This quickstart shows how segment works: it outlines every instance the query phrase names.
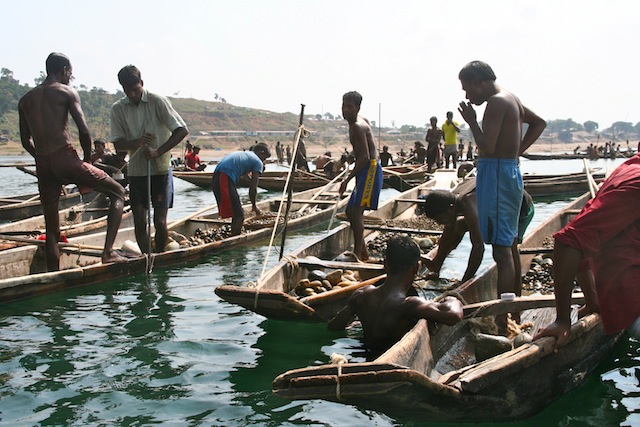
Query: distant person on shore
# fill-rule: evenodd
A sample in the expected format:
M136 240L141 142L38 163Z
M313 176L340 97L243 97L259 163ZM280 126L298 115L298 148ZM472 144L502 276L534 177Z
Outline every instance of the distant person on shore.
M640 338L640 293L637 288L640 270L640 155L635 155L621 165L606 179L594 198L590 200L576 217L560 231L554 234L554 266L562 266L553 270L554 286L557 316L555 322L540 332L537 337L552 336L557 339L556 346L562 346L570 336L571 318L571 295L576 278L584 294L586 305L579 310L578 317L599 311L606 334L613 334L631 326L631 332L635 338Z
M427 156L427 151L424 147L424 146L420 141L416 141L414 144L413 155L413 163L419 164L423 164L426 162Z
M286 154L287 162L290 166L291 165L292 157L291 147L289 146L287 146L286 149Z
M498 297L503 293L515 291L514 286L515 268L511 249L518 234L518 220L523 194L523 182L518 163L519 156L538 138L546 126L546 122L522 104L516 96L496 84L496 76L489 65L480 61L473 61L464 66L458 75L469 102L460 102L459 112L469 125L479 151L477 167L477 195L479 220L484 242L492 245L494 259L498 268L498 277L497 281ZM475 110L471 104L480 105L487 103L482 121L482 129L478 123ZM506 325L506 314L496 318L499 331L504 332ZM522 135L523 123L528 123L526 134Z
M463 317L462 303L457 299L449 296L438 302L427 300L421 297L408 295L412 288L412 284L420 265L420 249L412 239L406 236L396 236L388 240L384 264L387 275L382 284L377 286L371 285L356 290L349 299L348 305L337 314L328 324L330 330L342 330L357 316L363 327L363 342L366 348L377 355L385 351L402 338L421 319L452 325L458 323Z
M476 274L484 254L484 243L479 221L476 194L476 179L472 177L467 179L453 191L441 190L433 190L425 195L422 209L425 215L445 226L435 254L432 258L423 257L422 262L437 278L446 258L460 243L465 233L469 232L471 247L467 267L460 282L464 282L470 279ZM526 230L534 215L534 206L532 197L524 190L518 218L518 225L517 238L513 243L511 249L514 265L514 293L520 296L522 283L520 257L517 244L522 242Z
M251 181L249 191L249 197L255 215L261 215L257 205L257 188L260 174L264 171L264 162L272 155L266 143L257 143L248 151L234 152L222 158L214 170L212 182L213 191L218 205L219 218L232 218L231 229L231 234L235 236L240 234L244 221L244 211L237 190L237 185L241 176L251 173Z
M310 168L309 168L307 155L306 146L304 139L300 138L299 140L298 147L296 154L295 164L297 169L305 171L310 173Z
M191 152L185 156L185 163L188 170L195 171L202 171L206 168L206 164L201 163L201 161L198 155L200 151L200 147L194 146Z
M472 161L474 160L473 147L471 141L468 141L466 159L468 161Z
M427 130L425 140L427 143L427 153L426 155L428 167L428 171L432 172L437 164L437 160L440 141L442 140L443 136L442 130L437 127L437 117L433 116L430 119L431 128Z
M79 95L75 89L69 86L72 75L72 68L69 58L63 54L54 52L49 55L46 61L47 76L43 82L25 94L19 101L19 125L22 145L35 159L39 191L46 227L45 259L48 272L59 270L60 251L58 245L60 237L60 222L58 208L62 185L68 183L75 183L83 194L93 189L106 195L111 200L107 218L107 229L104 248L101 259L103 263L124 261L123 257L112 250L120 223L124 205L124 189L106 173L91 164L91 136L82 111ZM85 161L80 159L72 144L68 122L69 113L77 126Z
M444 154L445 168L449 168L451 158L453 170L457 168L457 138L460 131L459 124L453 120L453 112L450 111L446 113L446 119L442 126L442 130L444 137Z
M284 159L283 152L283 148L279 140L278 142L277 140L275 148L277 160L278 164L283 164Z
M151 249L148 245L148 234L147 214L152 204L154 211L153 220L155 228L155 244L156 252L163 252L168 240L167 217L168 211L173 205L173 179L171 171L171 149L178 145L188 134L187 126L182 118L172 106L168 98L146 91L139 69L133 65L127 65L118 72L118 80L126 95L111 106L111 140L118 151L129 151L129 163L128 167L130 191L130 202L134 219L135 236L140 249L145 253L151 253ZM149 176L151 181L151 196L148 191Z
M354 238L354 253L361 261L369 258L367 247L364 240L364 222L363 215L365 209L376 210L378 206L378 201L383 182L383 172L379 162L375 141L368 121L359 114L362 100L362 96L355 91L344 94L342 102L342 112L349 125L349 137L355 159L354 167L343 181L338 192L341 196L345 192L348 182L355 177L356 181L356 188L352 193L346 209L346 213L350 223Z
M388 152L389 148L386 144L383 148L382 152L380 154L381 167L386 167L394 164L393 162L393 158L392 154L389 151Z

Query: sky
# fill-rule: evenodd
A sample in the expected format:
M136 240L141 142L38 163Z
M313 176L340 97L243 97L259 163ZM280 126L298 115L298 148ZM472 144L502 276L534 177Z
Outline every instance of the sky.
M460 69L471 60L483 60L492 66L499 85L516 94L526 106L546 120L572 119L580 124L592 119L603 129L617 121L640 122L637 42L640 38L639 3L631 1L539 0L382 1L316 0L92 0L23 0L2 4L2 46L0 50L0 67L12 70L16 79L33 86L50 51L62 52L71 58L76 86L99 87L113 93L118 90L117 73L122 66L134 63L141 71L146 89L160 94L214 101L216 93L232 105L299 114L301 104L306 104L305 113L341 115L341 98L346 91L357 90L364 96L360 114L387 127L407 125L424 126L432 115L444 122L446 111L454 111L454 120L464 122L456 109L465 96L457 77Z

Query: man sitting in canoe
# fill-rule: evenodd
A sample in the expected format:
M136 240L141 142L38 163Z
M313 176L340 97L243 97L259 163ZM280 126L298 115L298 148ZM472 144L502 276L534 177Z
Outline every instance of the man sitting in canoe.
M264 168L264 161L272 155L266 143L257 143L248 151L238 151L227 155L219 162L213 174L213 191L217 202L220 218L232 218L231 229L231 235L240 235L244 220L244 212L236 187L241 176L252 173L249 191L249 197L256 215L261 214L256 205L258 179Z
M78 92L68 84L72 78L72 67L68 57L60 53L51 53L46 61L47 76L45 80L22 97L19 103L19 121L22 146L35 158L40 198L45 219L46 233L45 256L48 271L58 271L60 255L58 244L60 237L60 223L58 210L59 200L62 185L70 182L77 184L83 193L93 189L107 195L111 201L107 219L107 229L102 259L102 263L124 261L124 259L112 249L120 223L124 205L124 189L106 173L91 164L91 136L82 111ZM80 159L72 143L68 123L69 113L78 127L80 143L84 153L83 161Z
M462 283L472 278L478 270L484 254L484 244L479 224L474 177L466 180L453 191L435 190L428 193L424 198L425 202L422 207L425 215L430 218L445 226L435 255L432 259L425 256L422 261L427 268L437 277L446 258L458 245L466 232L469 232L472 247L468 262L467 268L462 278ZM512 254L515 267L514 287L516 295L521 295L521 288L522 284L520 258L517 248L518 243L521 243L525 232L534 215L534 206L531 196L524 190L518 225L518 235L512 246Z
M585 295L586 305L579 312L579 318L595 311L600 313L605 333L610 334L616 333L632 325L630 331L636 338L640 336L640 294L638 290L638 279L640 275L640 155L636 155L617 168L604 183L596 195L568 225L554 235L554 265L553 274L555 290L557 319L534 338L545 336L557 337L557 346L562 346L570 336L571 318L571 295L576 277Z
M369 285L358 290L350 297L348 304L328 325L329 329L341 330L357 316L363 327L363 341L366 348L376 353L381 353L390 347L414 326L419 318L451 325L460 321L463 316L462 306L459 300L453 297L446 297L437 303L417 296L407 296L420 265L420 249L412 239L406 236L396 236L388 241L384 265L388 276L380 286Z

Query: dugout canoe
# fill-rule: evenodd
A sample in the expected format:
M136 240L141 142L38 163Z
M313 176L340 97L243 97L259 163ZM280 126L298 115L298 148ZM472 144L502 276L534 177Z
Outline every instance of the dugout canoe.
M303 171L295 171L292 180L292 189L296 192L321 187L331 181L323 176L316 174ZM258 183L258 187L271 191L283 191L287 176L288 171L284 170L282 171L266 171L261 174ZM173 176L191 183L205 189L212 190L212 180L213 172L204 171L200 172L190 172L174 171ZM243 176L238 183L238 187L249 187L251 180Z
M42 214L42 210L39 195L39 193L30 193L4 197L0 197L0 221L12 221L26 218ZM92 192L82 195L78 192L64 187L59 200L59 209L63 209L85 202L89 202L95 198L98 193Z
M428 171L428 165L422 164L423 165L418 164L414 165L404 165L383 167L384 179L384 184L401 192L408 190L428 180L431 175Z
M544 175L530 174L523 175L524 188L530 195L535 196L567 195L574 194L581 194L589 190L588 178L586 173L571 173L567 174ZM598 181L603 180L605 176L604 172L596 172L591 175Z
M146 257L137 257L121 263L100 264L105 232L70 238L68 244L61 244L60 271L45 273L44 255L41 242L33 239L25 246L0 251L0 302L8 301L77 286L88 285L147 271L149 268ZM178 249L153 254L150 261L153 268L177 265L202 258L210 254L260 240L268 239L271 235L275 214L263 215L258 218L251 218L251 205L244 206L247 218L245 222L245 232L238 236L226 237L230 228L230 220L219 219L216 206L212 205L168 225L171 232L187 237L195 236L197 230L208 236L194 246L185 246ZM329 219L334 211L342 211L346 205L348 198L338 198L336 187L340 183L293 194L288 225L290 231L320 223ZM130 227L119 230L114 247L119 249L127 240L135 242L134 228ZM257 206L264 213L277 212L280 201L278 197L258 202ZM18 238L3 235L0 242L15 242Z
M476 360L474 335L470 318L497 314L514 308L516 303L488 301L496 295L497 270L494 264L480 276L462 285L457 290L469 305L465 306L465 320L453 326L434 324L421 320L391 348L374 360L366 362L322 365L292 370L278 376L272 383L275 395L294 400L322 399L361 407L412 420L485 422L523 419L536 413L567 392L583 384L597 365L607 357L620 335L605 335L598 314L592 314L577 320L577 311L574 306L572 317L572 338L568 344L554 351L555 338L545 337L482 361ZM534 322L532 335L555 320L554 296L516 298L523 311L521 320ZM585 195L560 211L527 236L521 248L541 248L544 239L565 225L589 198ZM528 267L532 254L522 256L522 265Z
M382 265L358 262L332 262L340 254L353 248L353 238L349 223L343 223L326 235L289 253L269 270L257 283L244 286L225 284L218 286L215 290L216 294L227 302L241 306L269 318L287 320L329 321L345 304L348 298L356 289L369 283L367 280L341 288L337 288L315 295L301 297L295 294L295 288L299 281L308 277L311 271L323 267L358 271L362 279L374 279L384 273ZM416 198L434 188L450 187L452 182L458 181L456 171L435 172L433 180L405 192L381 204L377 210L367 212L365 219L365 242L373 240L379 233L376 229L389 220L409 219L416 216Z

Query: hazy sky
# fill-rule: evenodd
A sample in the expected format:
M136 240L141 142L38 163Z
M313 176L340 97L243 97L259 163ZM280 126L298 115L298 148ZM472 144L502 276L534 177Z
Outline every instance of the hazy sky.
M121 67L132 62L141 69L146 89L165 95L213 100L216 93L234 105L298 114L301 102L306 104L306 113L340 113L341 97L345 91L358 90L363 96L362 115L377 121L381 109L381 121L384 126L424 125L433 114L443 121L447 110L454 110L457 121L463 121L455 109L464 96L457 78L460 68L473 59L483 60L493 67L499 84L518 95L523 103L545 119L572 119L580 123L589 120L599 122L601 130L620 120L635 123L640 121L637 41L640 34L638 15L640 4L634 1L548 0L396 1L302 0L173 0L24 1L3 3L0 66L12 70L15 78L32 86L50 52L59 51L68 55L73 63L76 86L100 87L114 93L119 88L116 75Z

